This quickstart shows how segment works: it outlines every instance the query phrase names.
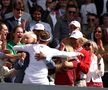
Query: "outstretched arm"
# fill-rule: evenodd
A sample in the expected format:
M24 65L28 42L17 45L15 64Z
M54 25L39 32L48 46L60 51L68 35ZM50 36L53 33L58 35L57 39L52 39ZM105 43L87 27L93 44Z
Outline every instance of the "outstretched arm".
M51 57L60 57L64 58L71 57L72 59L76 59L76 56L78 56L82 55L83 57L83 54L78 52L71 52L61 51L54 49L53 50L52 48L51 53L49 49L49 51L50 53L43 53L45 52L43 51L39 52L41 53L36 53L35 57L39 60L41 59L45 59L49 61L53 58Z

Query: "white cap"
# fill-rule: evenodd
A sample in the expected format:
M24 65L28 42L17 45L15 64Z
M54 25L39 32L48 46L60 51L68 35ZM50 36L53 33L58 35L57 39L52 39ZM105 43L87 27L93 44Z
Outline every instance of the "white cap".
M72 25L73 25L78 28L81 28L81 26L79 22L77 21L71 21L71 24L70 22L69 26Z
M83 36L82 32L81 32L77 30L76 30L72 32L70 36L70 38L76 38L74 39L83 38Z
M34 25L32 29L32 30L36 29L34 30L45 30L45 28L43 24L39 23L38 23Z

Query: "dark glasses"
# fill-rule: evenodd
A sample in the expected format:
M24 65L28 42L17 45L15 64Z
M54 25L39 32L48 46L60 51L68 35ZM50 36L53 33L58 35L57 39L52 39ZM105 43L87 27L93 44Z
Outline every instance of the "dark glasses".
M90 47L91 45L91 43L88 43L84 44L84 47Z
M68 11L69 14L76 14L76 11Z
M20 9L16 8L17 11L21 11L19 10L24 11L24 9Z

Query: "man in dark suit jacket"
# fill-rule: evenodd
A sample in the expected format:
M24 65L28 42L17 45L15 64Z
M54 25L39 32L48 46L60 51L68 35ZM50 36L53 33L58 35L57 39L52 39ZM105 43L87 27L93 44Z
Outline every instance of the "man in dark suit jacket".
M22 24L24 21L25 20L21 18L21 21L18 22L18 19L15 19L14 15L13 17L7 19L6 21L7 27L8 25L9 32L12 32L13 30L16 26ZM20 23L21 24L19 24L19 23Z
M57 12L56 7L57 4L56 0L49 0L51 1L46 0L46 6L47 8L44 12L43 16L42 17L42 21L46 22L47 23L51 26L51 30L53 37L54 35L54 30L56 22L58 22L60 19L60 17ZM57 43L58 44L55 39L56 38L53 38L51 43L49 43L49 46L53 48L57 47Z
M66 8L66 12L64 16L62 16L62 17L56 24L54 30L54 38L55 38L57 43L59 44L64 38L69 37L69 35L71 32L69 30L69 26L70 22L75 20L80 22L80 18L75 16L79 16L77 14L78 11L76 10L78 10L76 6L74 5L68 5Z
M26 20L22 19L22 16L24 12L24 4L22 0L15 0L13 4L13 16L9 18L6 20L5 21L9 29L9 32L12 32L15 26L20 25L25 29L26 24Z
M22 26L23 29L25 30L27 26L27 22L29 22L25 19L22 19L22 15L24 14L24 4L22 0L15 0L13 3L13 13L12 11L13 15L13 16L5 20L6 25L8 26L9 32L8 36L7 37L8 40L12 39L12 35L13 31L14 28L19 25Z

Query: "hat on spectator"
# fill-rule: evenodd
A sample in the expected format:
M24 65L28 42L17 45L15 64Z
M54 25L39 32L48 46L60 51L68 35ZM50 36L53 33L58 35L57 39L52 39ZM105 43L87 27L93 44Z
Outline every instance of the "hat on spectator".
M70 22L69 26L72 25L73 25L78 28L81 28L81 26L79 22L77 21L71 21L71 24Z
M81 32L77 30L76 30L72 32L70 36L70 38L75 38L76 39L83 38L83 36L82 32Z
M45 30L45 28L43 24L39 23L38 23L34 25L32 29L33 30Z

